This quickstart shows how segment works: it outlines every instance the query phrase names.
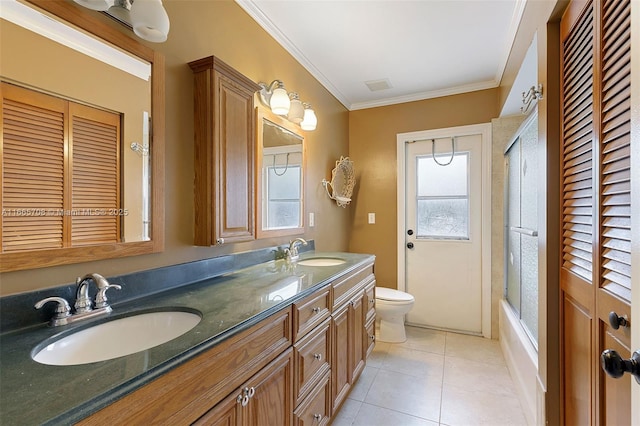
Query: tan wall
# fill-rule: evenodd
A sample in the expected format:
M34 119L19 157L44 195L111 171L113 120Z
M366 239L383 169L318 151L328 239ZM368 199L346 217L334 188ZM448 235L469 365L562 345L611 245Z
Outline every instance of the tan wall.
M349 236L349 211L338 207L328 199L321 185L321 180L328 177L336 159L343 155L348 155L348 111L233 1L203 1L171 0L164 3L171 20L171 30L168 41L162 44L148 44L166 56L166 187L165 252L157 254L8 273L0 275L0 294L5 295L71 283L77 277L93 271L109 276L201 259L280 244L288 243L289 238L276 238L218 247L193 247L193 77L187 62L211 55L215 55L253 80L270 82L276 78L284 81L288 90L298 92L303 100L312 104L320 121L316 131L306 133L308 159L307 164L306 212L315 212L316 226L307 230L303 237L316 240L316 250L347 251Z
M384 287L397 288L397 225L396 134L401 133L484 123L488 123L499 114L498 89L492 89L451 96L371 109L352 111L349 115L349 154L354 163L357 176L354 200L349 208L352 218L352 233L349 250L353 252L371 253L376 255L376 272L377 284ZM367 214L371 212L376 214L376 224L367 224Z

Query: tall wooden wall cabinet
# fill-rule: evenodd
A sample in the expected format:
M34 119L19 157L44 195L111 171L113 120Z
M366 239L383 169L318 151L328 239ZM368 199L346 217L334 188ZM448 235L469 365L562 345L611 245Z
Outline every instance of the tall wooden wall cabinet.
M188 63L194 73L195 192L195 244L204 246L252 240L255 236L254 193L254 170L255 134L254 93L260 89L258 85L214 56Z

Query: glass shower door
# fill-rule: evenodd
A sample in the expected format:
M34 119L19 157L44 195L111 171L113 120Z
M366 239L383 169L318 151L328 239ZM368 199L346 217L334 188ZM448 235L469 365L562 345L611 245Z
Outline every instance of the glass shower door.
M538 141L537 130L537 115L528 120L517 138L506 153L507 181L507 203L505 236L507 234L506 265L506 298L519 316L522 324L536 346L538 337L538 255L537 168L537 145Z

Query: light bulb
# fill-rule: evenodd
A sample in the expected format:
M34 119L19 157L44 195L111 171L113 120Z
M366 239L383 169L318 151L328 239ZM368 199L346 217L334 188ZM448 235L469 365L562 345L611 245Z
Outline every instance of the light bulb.
M170 27L170 22L167 14L162 4L161 0L135 0L131 7L131 23L135 34L145 40L153 42L162 42L166 41Z
M290 96L291 99L290 108L287 116L288 120L296 124L300 123L303 119L304 113L304 107L297 94L298 93L291 93Z
M300 125L303 130L308 131L312 131L316 129L317 123L317 118L314 111L310 106L306 106L304 112L304 117Z
M289 111L291 102L288 95L286 91L282 86L273 90L270 100L270 107L273 113L280 115L286 115Z

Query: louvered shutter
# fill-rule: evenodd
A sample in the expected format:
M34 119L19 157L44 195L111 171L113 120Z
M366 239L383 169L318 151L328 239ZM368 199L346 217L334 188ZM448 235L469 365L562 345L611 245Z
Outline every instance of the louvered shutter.
M63 246L64 174L64 114L67 102L2 83L2 210L2 252L10 252L49 248L59 248Z
M601 189L602 215L601 286L630 301L631 283L631 241L630 148L630 30L630 2L622 0L603 1L602 26L602 58L601 63L602 73L601 124Z
M1 194L2 213L1 229L2 252L4 253L120 242L122 216L120 190L120 153L121 123L119 115L2 82L2 113L0 138L2 187Z
M120 120L118 115L74 104L71 108L71 118L72 183L72 227L71 240L73 246L106 243L114 243L120 241L119 181L120 173L119 161L120 129Z
M592 283L593 258L592 249L594 231L593 162L592 158L594 138L593 111L593 9L589 8L563 46L563 135L563 169L562 173L563 201L562 223L563 227L563 268Z

